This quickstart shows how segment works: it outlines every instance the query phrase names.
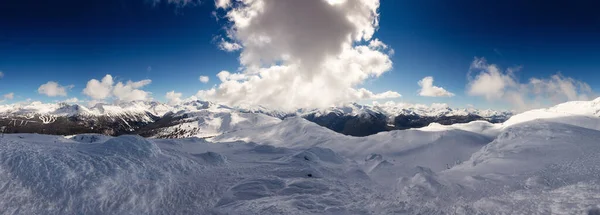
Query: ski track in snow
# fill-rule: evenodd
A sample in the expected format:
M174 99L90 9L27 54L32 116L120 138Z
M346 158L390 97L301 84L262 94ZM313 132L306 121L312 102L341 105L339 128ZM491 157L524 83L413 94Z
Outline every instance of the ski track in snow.
M224 114L219 120L237 121L227 128L215 126L210 132L223 133L208 140L199 138L177 139L146 139L136 136L109 137L95 134L76 135L67 137L30 134L8 134L0 138L0 214L589 214L599 213L600 201L600 119L594 115L597 111L584 111L587 115L568 113L570 105L593 108L585 103L568 103L557 107L523 113L502 124L475 122L445 126L433 124L424 128L380 133L366 137L344 136L297 117L262 124L252 123L240 124L239 116Z

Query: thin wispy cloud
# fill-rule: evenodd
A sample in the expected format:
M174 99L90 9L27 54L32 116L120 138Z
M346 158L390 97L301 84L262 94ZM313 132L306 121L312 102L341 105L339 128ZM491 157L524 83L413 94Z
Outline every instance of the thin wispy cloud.
M10 100L14 99L14 93L12 92L10 93L2 95L4 96L2 97L6 100Z
M223 39L222 38L219 44L219 49L228 52L232 52L237 51L243 48L242 47L242 46L235 42L232 42L226 41Z
M555 104L567 101L580 100L588 100L594 98L595 94L587 83L582 81L576 80L570 77L566 77L559 73L552 75L547 78L538 78L534 77L525 82L520 82L515 74L521 68L509 68L503 71L496 64L490 64L483 58L475 58L470 67L469 76L469 81L467 85L467 93L472 96L479 96L484 98L489 101L502 101L510 103L513 107L519 110L525 110L545 106L548 104Z
M210 79L209 78L208 76L200 76L199 79L200 82L203 83L208 83Z
M71 98L70 98L63 101L63 102L68 103L78 103L79 101L79 99L75 97Z

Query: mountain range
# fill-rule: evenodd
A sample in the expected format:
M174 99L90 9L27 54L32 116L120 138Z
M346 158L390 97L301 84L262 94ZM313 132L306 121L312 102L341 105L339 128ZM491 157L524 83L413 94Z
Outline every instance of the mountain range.
M102 117L121 120L123 115L106 114L107 110L127 109L130 115L136 107L152 115L139 121L150 120L133 132L148 132L154 137L195 136L181 139L145 138L134 135L111 136L92 134L62 136L33 134L8 134L0 136L0 173L0 214L300 214L597 214L600 206L600 156L600 98L595 100L569 102L552 107L519 113L502 123L479 121L446 125L431 123L427 127L382 132L364 137L345 135L306 120L304 115L288 115L282 119L248 109L242 110L206 102L195 101L173 107L155 103L156 107L170 107L169 111L146 107L149 103L95 106L87 109L50 105L56 115L25 112L12 108L11 117L36 118L37 123L59 128L61 117L84 118L84 114L68 116L67 112L96 113ZM371 113L376 107L367 106L362 109L343 108L306 112L314 115L336 113L347 116ZM90 121L96 120L97 115L88 114Z
M514 114L509 111L479 110L471 108L454 109L444 105L435 104L431 106L417 105L363 105L354 103L322 109L301 109L294 111L281 111L259 106L253 107L232 107L205 101L196 100L173 105L156 102L139 101L114 104L98 104L88 107L79 104L34 102L23 104L0 105L0 125L5 133L36 133L60 135L69 135L85 133L99 133L107 135L138 134L145 137L168 138L195 137L210 137L236 130L259 126L275 124L286 118L293 117L300 117L342 134L354 136L368 136L383 131L400 130L424 127L432 123L447 125L482 120L493 123L504 122Z

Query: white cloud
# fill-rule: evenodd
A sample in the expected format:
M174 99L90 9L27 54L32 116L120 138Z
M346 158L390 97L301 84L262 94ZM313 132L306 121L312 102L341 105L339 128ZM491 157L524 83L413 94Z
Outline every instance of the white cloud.
M113 94L119 102L120 101L126 102L133 101L146 100L150 99L150 93L142 90L138 89L147 85L151 83L151 80L147 79L140 81L136 82L128 81L125 83L119 82L114 86L113 90Z
M1 70L0 73L0 79L4 77L4 74Z
M221 82L224 82L232 80L237 81L244 80L248 77L246 75L241 73L237 73L231 74L230 72L226 71L222 71L218 73L217 76Z
M569 77L565 77L559 73L553 75L548 78L530 78L528 82L521 83L514 74L518 69L514 69L510 68L505 71L500 70L498 66L493 64L488 64L484 58L475 58L471 65L469 73L469 82L467 85L467 94L474 96L480 96L485 98L489 101L504 101L509 103L515 108L519 110L525 110L573 100L589 100L595 95L590 86L586 83ZM471 77L471 73L477 73L475 77Z
M231 4L231 0L215 0L215 7L218 8L227 9Z
M240 44L233 42L229 42L223 39L222 38L219 44L219 49L224 50L222 51L233 52L242 49L242 47Z
M241 68L239 73L220 72L218 76L222 83L214 88L197 92L198 97L231 105L262 105L275 108L290 109L306 107L324 107L357 100L387 98L400 96L397 92L374 93L358 87L368 79L378 77L392 68L392 63L383 42L371 38L378 26L379 15L377 11L379 7L379 0L312 1L284 0L238 0L238 4L233 4L226 8L225 18L229 21L226 36L229 41L235 41L241 50L240 59ZM373 45L354 45L361 40Z
M374 49L383 48L381 49L386 49L389 47L386 44L379 40L379 39L376 38L372 40L369 43L369 47Z
M434 79L432 76L428 76L419 81L418 84L421 88L419 92L420 97L421 96L430 97L451 97L455 95L441 87L438 87L433 85Z
M375 94L370 91L363 88L359 88L356 93L359 96L356 98L363 100L373 100L388 99L401 97L401 94L398 93L393 91L387 91L379 94Z
M531 78L529 84L531 90L534 94L548 98L554 101L559 102L563 100L587 100L592 99L593 92L591 88L587 83L579 81L569 77L565 77L559 73L554 75L547 79L543 79Z
M9 100L14 99L14 94L12 91L11 93L5 94L3 96L4 99L8 99Z
M95 79L90 80L87 84L85 89L83 91L84 94L90 97L95 100L102 100L107 98L111 96L111 92L113 84L113 79L111 75L107 74L101 81L99 81Z
M389 49L388 54L390 56L396 55L395 54L395 50L393 49Z
M486 99L491 100L502 98L507 88L513 88L518 87L516 79L514 76L514 69L509 69L505 72L502 72L495 64L488 64L484 58L475 58L470 67L469 78L471 79L468 84L467 89L468 94L474 96L484 96ZM474 71L480 71L474 78L470 78L470 74Z
M209 77L207 76L200 76L199 79L200 82L204 83L208 83L209 81Z
M151 83L151 80L147 79L135 82L131 81L127 81L126 83L120 82L115 84L112 76L108 74L100 81L93 79L87 82L86 88L83 91L84 94L92 98L95 102L103 100L110 98L114 98L118 101L126 102L130 101L145 100L151 99L150 98L151 93L144 91L139 89Z
M173 105L175 105L181 103L182 101L181 96L182 98L182 93L176 93L175 91L171 91L167 93L166 92L165 98L168 100L168 104Z
M66 86L62 86L58 84L59 83L52 81L50 81L45 84L41 85L38 89L38 93L41 94L46 95L50 97L63 96L67 96L67 90L73 88L73 85Z

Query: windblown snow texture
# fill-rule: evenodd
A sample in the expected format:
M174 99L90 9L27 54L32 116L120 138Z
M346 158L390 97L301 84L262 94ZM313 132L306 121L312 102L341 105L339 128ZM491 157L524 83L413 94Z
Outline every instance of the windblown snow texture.
M345 136L298 117L235 129L208 139L147 139L137 136L112 137L90 134L65 137L29 134L8 134L0 139L0 214L594 214L600 206L600 141L600 120L594 111L580 111L558 107L523 113L500 125L482 121L447 126L435 124L423 128L379 133L366 137ZM580 107L600 110L600 106L586 104Z

